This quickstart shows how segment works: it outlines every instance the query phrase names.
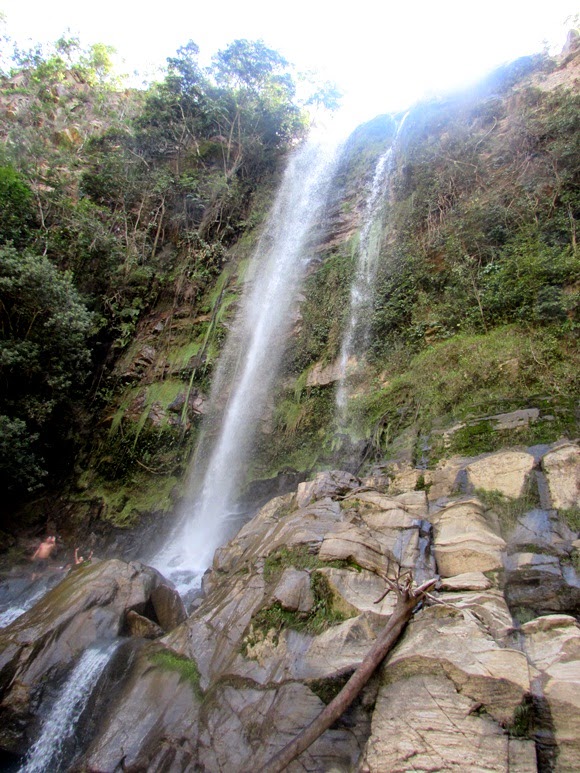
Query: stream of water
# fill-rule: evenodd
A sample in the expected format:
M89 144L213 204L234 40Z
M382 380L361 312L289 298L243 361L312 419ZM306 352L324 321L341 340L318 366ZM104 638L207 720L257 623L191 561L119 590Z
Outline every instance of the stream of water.
M299 287L312 254L312 231L320 222L339 155L339 143L328 144L312 139L295 152L290 159L263 233L252 259L239 312L220 358L211 395L205 434L198 447L193 467L193 487L197 480L203 480L194 501L187 506L182 522L165 547L153 560L153 564L183 589L181 580L189 573L200 574L209 566L215 550L229 538L236 527L236 502L250 462L252 445L277 373L291 325Z
M99 646L93 646L85 650L63 686L41 728L40 735L28 753L24 764L20 769L20 773L56 773L63 769L65 744L75 732L79 718L84 710L96 684L119 643L118 640Z
M365 202L359 240L356 274L350 290L350 308L348 322L342 341L339 362L339 370L340 376L336 395L337 415L339 426L345 425L348 396L348 378L349 362L356 352L364 353L368 345L374 290L374 284L383 233L388 188L394 164L394 158L398 139L406 118L406 114L399 124L394 138L389 148L379 157Z

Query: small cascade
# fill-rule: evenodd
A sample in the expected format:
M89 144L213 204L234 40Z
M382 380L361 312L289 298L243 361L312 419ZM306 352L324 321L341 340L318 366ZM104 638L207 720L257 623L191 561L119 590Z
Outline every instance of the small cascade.
M119 642L115 641L104 645L90 647L83 653L57 697L52 709L42 725L39 737L29 751L24 764L20 769L21 773L55 773L65 769L64 750L65 744L73 737L77 724L100 677L115 651Z
M367 347L370 328L370 320L374 293L373 289L383 232L386 204L385 197L392 172L397 141L407 116L405 115L398 126L396 134L391 145L380 157L377 163L370 188L366 198L359 239L357 268L355 278L351 286L349 319L342 342L339 363L340 378L336 394L339 426L345 424L348 395L347 381L349 362L356 351L364 352Z
M294 153L289 162L262 236L253 257L239 313L220 359L213 385L204 432L194 460L192 477L203 480L197 497L184 514L183 522L162 552L152 562L183 591L182 579L192 572L199 576L209 565L215 551L239 526L235 505L249 465L253 441L278 369L291 323L301 280L311 257L313 230L320 220L338 158L338 142L331 146L312 139Z

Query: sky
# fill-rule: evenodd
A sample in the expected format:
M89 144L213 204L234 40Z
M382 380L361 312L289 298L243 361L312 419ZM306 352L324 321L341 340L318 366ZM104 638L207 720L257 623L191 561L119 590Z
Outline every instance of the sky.
M488 0L476 3L470 0L400 0L396 4L377 0L357 0L340 3L335 0L221 0L217 3L195 0L149 4L134 0L0 0L0 9L6 17L7 32L13 39L52 42L68 29L79 36L83 45L100 42L115 46L127 74L137 70L146 76L151 74L191 38L200 46L202 60L209 63L212 54L237 38L260 39L290 60L300 71L316 70L321 78L332 80L343 90L344 114L356 123L382 113L403 110L423 97L443 93L471 84L500 64L543 49L546 42L553 53L562 49L570 23L564 21L579 11L577 0Z

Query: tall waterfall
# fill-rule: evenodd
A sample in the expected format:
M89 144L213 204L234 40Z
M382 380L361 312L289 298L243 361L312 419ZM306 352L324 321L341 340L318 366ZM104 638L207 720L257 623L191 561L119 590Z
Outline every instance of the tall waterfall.
M406 114L399 124L394 138L388 149L379 157L365 202L359 239L356 275L351 286L349 319L342 342L339 363L340 378L336 394L339 424L345 422L348 394L347 378L350 360L356 351L364 352L367 347L370 330L370 321L374 292L374 283L383 232L386 205L385 196L392 172L397 141L406 118Z
M63 748L66 741L72 737L79 719L99 678L118 645L116 641L100 646L92 646L85 651L72 671L58 696L50 713L42 725L40 735L27 754L21 773L55 773L63 768Z
M284 349L285 340L290 328L298 290L311 254L312 229L320 220L338 157L338 143L328 145L312 139L294 153L289 162L262 235L252 259L240 309L221 357L213 384L204 436L199 444L193 467L193 475L198 477L203 471L203 481L196 500L189 505L184 522L154 563L175 578L180 569L201 573L209 566L214 552L231 534L236 500L247 471L253 440L265 408Z

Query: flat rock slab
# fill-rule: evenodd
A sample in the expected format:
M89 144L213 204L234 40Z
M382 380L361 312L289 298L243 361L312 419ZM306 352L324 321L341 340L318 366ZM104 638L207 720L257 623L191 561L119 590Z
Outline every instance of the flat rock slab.
M528 477L535 465L534 455L526 452L510 451L504 451L484 457L467 465L465 469L468 474L470 483L477 489L479 488L488 491L498 491L508 497L517 499L525 493Z
M502 554L507 544L497 532L485 513L482 505L476 498L451 504L432 517L434 529L434 553L438 569L442 577L451 577L471 572L484 572L500 569L503 565Z
M564 445L549 452L542 458L542 466L547 478L553 508L562 508L566 509L580 506L580 447L576 444L570 443Z
M477 716L478 703L461 693L450 679L443 675L418 675L381 686L373 715L371 732L361 770L370 773L407 773L411 771L447 771L487 773L537 773L534 741L513 741L490 716Z
M492 587L491 580L481 572L468 572L442 579L439 586L440 590L445 591L469 591L486 590Z

